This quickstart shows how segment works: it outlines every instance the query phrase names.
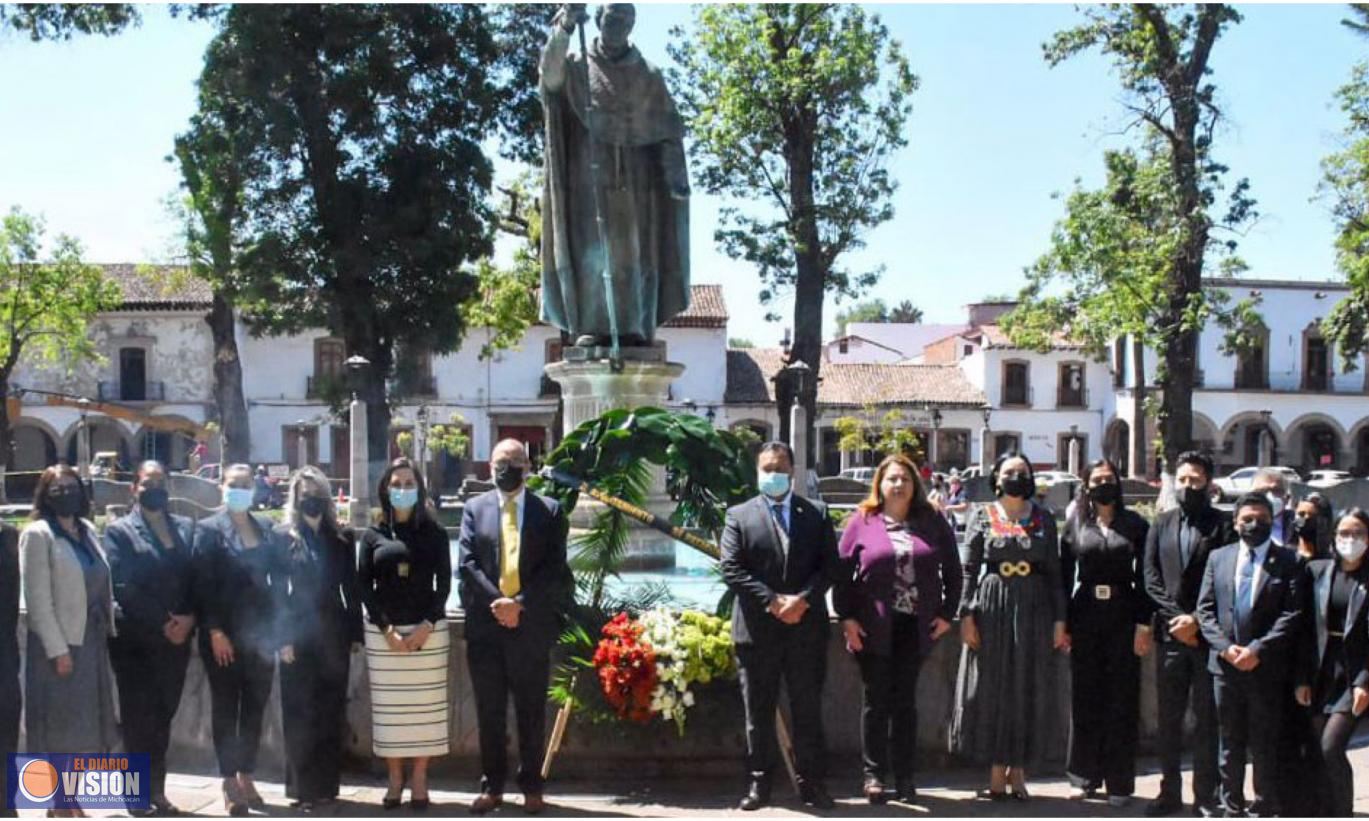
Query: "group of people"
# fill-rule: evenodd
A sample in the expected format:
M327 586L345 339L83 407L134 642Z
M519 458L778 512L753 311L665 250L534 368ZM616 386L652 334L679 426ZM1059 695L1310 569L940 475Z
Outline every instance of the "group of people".
M266 710L278 669L288 797L302 814L338 798L352 656L364 649L371 696L373 752L387 761L389 780L383 808L400 808L407 787L411 810L429 807L428 760L449 752L447 602L453 578L450 540L416 466L402 458L389 465L378 483L379 512L371 526L358 533L339 522L329 479L316 467L304 466L290 478L282 523L253 512L255 476L249 465L232 465L222 475L223 510L199 521L171 513L167 471L158 461L146 461L135 471L132 507L98 534L90 516L91 500L76 471L65 465L50 466L39 478L30 522L21 533L5 525L0 536L0 751L16 751L21 699L28 750L39 752L147 752L151 762L148 816L181 813L166 797L167 753L191 653L198 649L210 685L212 735L227 813L239 817L266 808L254 780ZM497 488L468 502L462 524L458 576L466 616L467 659L478 710L484 779L474 810L483 813L501 804L505 775L505 713L511 697L518 718L524 810L535 813L544 807L539 769L550 655L570 587L562 516L555 502L523 488L530 465L522 445L510 439L497 445L491 462ZM16 627L21 584L27 608L29 636L22 692Z
M862 681L863 796L874 804L915 799L918 668L958 618L962 647L949 733L950 750L989 766L984 801L1028 801L1027 772L1066 742L1073 797L1126 805L1134 791L1141 657L1156 651L1162 787L1146 814L1164 816L1182 810L1180 761L1186 712L1194 714L1194 814L1350 815L1353 793L1346 747L1369 703L1369 514L1356 508L1336 517L1323 497L1312 495L1291 508L1281 475L1265 471L1229 515L1211 505L1212 462L1196 451L1181 455L1176 472L1177 505L1150 522L1125 505L1117 466L1103 459L1086 468L1081 495L1063 526L1038 502L1032 465L1015 452L1000 456L988 477L997 497L969 515L963 546L910 459L886 457L839 539L824 504L793 493L793 452L774 441L761 447L757 462L758 496L727 511L720 568L735 596L733 631L746 722L747 811L767 806L777 765L776 717L782 683L788 694L800 797L809 807L828 808L822 711L830 601ZM166 755L190 655L197 647L211 685L213 738L227 812L241 816L264 805L253 780L266 706L279 667L288 795L302 813L337 798L351 656L364 647L370 689L373 750L389 764L385 809L428 807L428 761L449 751L447 600L454 575L465 614L466 653L478 719L482 780L471 811L487 813L504 803L507 706L513 704L520 747L516 782L531 814L545 808L540 770L551 654L572 589L564 515L554 500L526 490L529 456L517 441L498 443L490 461L496 488L467 502L461 522L457 568L419 471L404 458L391 463L378 483L379 513L360 534L339 523L329 481L316 467L301 468L290 480L283 524L253 514L253 470L238 464L223 472L223 510L198 522L170 513L167 470L154 460L138 466L131 510L96 534L85 488L72 468L54 465L40 476L30 525L0 530L0 745L15 749L20 696L14 626L21 578L30 621L24 694L28 748L35 751L147 751L152 767L150 814L177 814L165 795ZM1066 668L1073 683L1068 728L1060 695ZM1245 802L1246 760L1254 764L1253 801Z
M1126 505L1116 464L1101 459L1085 469L1082 490L1063 526L1037 501L1033 466L1018 453L1002 454L987 477L997 498L971 512L962 547L912 461L895 454L878 465L868 497L849 518L839 540L823 506L792 493L792 454L783 442L763 445L758 462L760 497L729 511L722 547L724 578L737 595L733 630L746 712L748 788L740 809L766 807L776 766L775 711L781 678L788 690L800 798L819 810L834 805L824 785L821 706L828 623L826 588L862 681L863 795L873 804L916 797L917 687L920 664L959 618L962 649L948 737L951 751L989 766L988 784L977 796L988 801L1028 801L1027 772L1063 746L1074 799L1106 798L1116 808L1129 805L1135 786L1142 657L1156 651L1162 788L1145 813L1163 817L1183 810L1181 762L1186 712L1194 710L1192 813L1206 817L1250 814L1351 815L1354 789L1346 748L1369 704L1368 512L1356 508L1335 517L1324 497L1314 494L1290 507L1283 477L1263 470L1229 515L1212 505L1213 463L1199 452L1181 454L1175 479L1178 504L1150 522ZM1060 700L1067 668L1073 697L1067 712ZM1246 762L1253 764L1252 801L1245 800Z

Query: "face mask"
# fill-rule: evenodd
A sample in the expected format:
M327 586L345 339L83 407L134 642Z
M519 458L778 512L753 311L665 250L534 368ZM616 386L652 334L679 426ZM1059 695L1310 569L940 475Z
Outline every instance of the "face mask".
M74 489L68 490L54 490L48 495L49 504L56 515L62 517L72 517L78 514L81 508L82 496L79 490Z
M1353 537L1336 537L1335 546L1337 554L1345 561L1352 562L1361 558L1369 547L1369 542L1363 538Z
M328 506L328 500L318 496L305 496L299 501L298 508L302 515L311 518L320 518L326 513Z
M234 488L224 488L223 497L225 505L230 512L241 513L248 511L252 507L253 493L252 489Z
M1120 485L1110 482L1091 487L1088 491L1089 498L1096 504L1107 505L1112 505L1117 503L1121 496Z
M1316 519L1309 517L1300 515L1295 517L1293 524L1293 531L1294 535L1303 540L1310 542L1315 542L1317 537L1318 525Z
M1194 516L1205 510L1210 505L1210 499L1207 488L1184 487L1179 490L1178 497L1180 506L1187 515Z
M524 470L521 466L509 464L501 464L495 468L494 476L496 485L503 493L511 493L518 489L523 483Z
M759 471L758 476L758 487L762 493L773 498L783 497L790 489L790 477L788 473Z
M406 510L414 508L417 504L419 496L417 488L402 489L398 488L390 488L388 492L390 502L392 507L399 510Z
M1264 522L1244 523L1236 528L1242 542L1249 547L1257 547L1265 542L1270 538L1272 531L1272 525Z
M138 503L140 507L149 511L156 512L164 510L167 506L169 499L169 494L166 489L153 487L143 490L138 494Z
M1004 495L1022 499L1028 499L1033 495L1034 483L1030 476L1023 474L1009 474L1002 477L999 483L1001 491Z
M1266 495L1273 509L1273 516L1278 517L1283 512L1285 505L1283 498L1270 491Z

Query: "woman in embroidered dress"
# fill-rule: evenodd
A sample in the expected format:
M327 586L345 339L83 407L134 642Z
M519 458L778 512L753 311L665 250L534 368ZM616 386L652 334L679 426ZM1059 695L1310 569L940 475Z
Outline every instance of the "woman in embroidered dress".
M951 751L990 765L990 785L979 797L993 800L1027 800L1026 768L1039 762L1047 750L1063 746L1056 650L1069 649L1065 623L1066 609L1055 522L1051 512L1035 503L1035 478L1029 461L1012 451L999 457L989 478L999 499L974 511L966 527L963 595L960 610L963 645L950 738Z

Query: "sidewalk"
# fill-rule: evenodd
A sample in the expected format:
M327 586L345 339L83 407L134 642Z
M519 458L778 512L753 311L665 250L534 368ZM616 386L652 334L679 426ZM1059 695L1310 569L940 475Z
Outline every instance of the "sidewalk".
M1046 817L1141 817L1148 800L1158 792L1159 778L1152 760L1144 760L1137 784L1137 797L1126 809L1113 809L1104 801L1078 802L1067 799L1069 785L1062 777L1029 781L1033 796L1030 802L998 804L972 798L984 775L971 770L935 771L924 775L917 805L890 804L873 808L857 796L858 777L833 780L829 786L839 806L829 813L810 812L797 803L788 784L776 785L774 805L761 813L744 813L733 809L743 787L741 776L733 780L676 780L653 782L643 780L554 782L549 785L547 817L700 817L726 815L738 818L781 817L923 817L927 816ZM217 777L172 774L168 781L168 797L184 811L204 816L225 816ZM407 807L386 814L379 805L385 789L383 781L352 781L344 785L339 802L317 813L321 817L416 817ZM468 805L475 798L474 785L438 782L431 791L432 806L424 815L439 817L468 816ZM1355 772L1357 815L1369 814L1369 747L1350 753ZM265 817L289 817L295 814L284 797L281 783L257 783L268 805ZM517 792L506 796L507 804L489 817L524 817ZM23 811L20 817L42 817L41 811ZM123 813L92 811L93 816L119 815Z

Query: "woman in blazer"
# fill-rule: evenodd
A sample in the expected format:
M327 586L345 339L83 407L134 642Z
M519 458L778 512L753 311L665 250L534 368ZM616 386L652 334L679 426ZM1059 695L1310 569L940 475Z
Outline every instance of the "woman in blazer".
M1313 707L1327 782L1325 816L1350 817L1353 807L1353 772L1346 754L1347 746L1369 707L1369 598L1369 562L1365 561L1369 542L1369 513L1356 507L1337 519L1334 534L1334 557L1310 562L1307 569L1312 583L1312 632L1305 643L1312 691L1300 687L1297 700Z
M963 577L953 528L928 499L915 465L903 455L890 455L877 468L869 496L847 523L839 548L844 567L834 591L834 603L843 626L847 647L859 664L863 685L862 740L865 797L874 805L888 801L887 780L892 769L896 799L907 802L915 799L916 691L920 662L949 630L959 603Z
M266 806L253 781L263 719L272 689L276 654L282 648L282 626L290 568L284 548L270 521L251 513L253 476L249 466L235 463L222 474L225 510L198 523L194 552L196 600L201 610L200 651L210 685L212 708L212 733L221 776L225 807L231 815L247 815L250 809L261 811Z
M192 549L195 525L190 518L170 514L166 470L159 461L146 461L139 466L133 482L134 505L128 514L108 524L103 542L109 561L118 611L116 621L118 635L109 645L118 685L125 751L149 753L151 770L150 807L144 814L176 815L180 813L165 796L166 756L172 723L182 695L195 621L192 594Z
M118 740L107 639L114 631L113 596L109 566L89 518L90 501L75 469L61 464L43 470L35 494L31 522L20 535L23 589L27 608L29 632L26 672L26 713L27 747L30 751L96 753L112 751Z

